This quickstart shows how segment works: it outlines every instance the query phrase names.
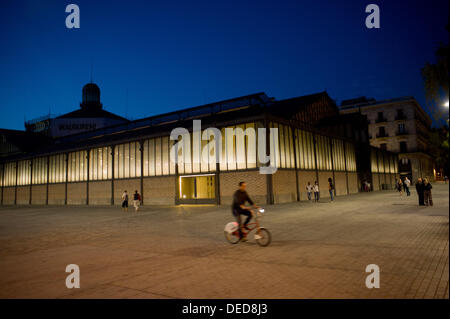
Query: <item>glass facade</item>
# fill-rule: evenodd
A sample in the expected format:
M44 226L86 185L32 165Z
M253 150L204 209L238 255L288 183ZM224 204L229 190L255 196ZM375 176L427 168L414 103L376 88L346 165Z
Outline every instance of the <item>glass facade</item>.
M11 163L6 163L4 166L4 186L15 186L16 182L16 163L14 162L9 162Z
M47 167L48 169L47 162L47 157L40 157L33 159L32 180L32 184L38 185L39 184L46 184L47 182Z
M65 154L57 154L59 155L54 155L49 157L49 183L62 183L66 181L66 165Z
M332 140L333 160L334 170L337 171L345 171L345 164L344 141L337 139L333 138Z
M371 149L371 169L372 173L377 173L379 172L378 163L378 155L376 150L375 149Z
M87 181L87 151L83 150L83 151L69 153L68 158L68 182L72 182Z
M169 157L171 148L174 143L167 137L159 137L144 141L143 146L143 176L151 176L174 175L175 173L175 164L171 162ZM181 150L179 152L181 155ZM139 164L140 166L140 159Z
M396 156L392 154L383 152L382 150L371 148L371 169L372 173L391 173L395 174L398 173L398 164Z
M314 144L313 133L306 131L297 129L295 130L296 144L296 150L297 150L296 154L297 158L298 168L302 170L315 170Z
M130 143L121 144L115 146L114 155L114 177L118 179L127 178L132 178L141 176L141 157L140 142L132 142Z
M226 171L257 169L260 165L258 158L258 128L263 127L260 121L220 128L221 139L217 146L212 130L181 135L177 141L170 140L169 135L147 139L142 142L132 142L111 146L106 146L85 150L36 158L17 162L17 185L42 184L51 183L61 183L70 182L105 180L133 178L153 176L167 176L176 174L176 165L169 157L175 142L178 146L178 153L174 154L178 161L178 175L214 173L216 169L216 150L219 158L219 170ZM278 151L271 150L272 161L276 161L277 168L293 169L297 166L299 170L343 171L356 172L355 144L336 138L324 136L278 123L272 122L271 127L278 129L278 137L272 141ZM372 151L371 158L372 172L396 173L398 169L395 155L379 151ZM16 161L3 164L2 186L16 186ZM143 161L141 173L141 157Z
M353 144L348 142L345 142L346 156L346 163L347 171L350 172L356 172L356 159L355 148Z
M31 160L24 160L18 162L17 179L17 185L20 186L26 185L30 185L31 179Z
M329 138L324 136L316 135L316 145L315 143L316 148L317 166L318 170L330 171L332 170L331 151L331 146Z
M103 180L112 179L112 151L111 147L104 147L100 148L90 149L89 168L89 180Z
M281 124L271 123L271 127L278 128L278 152L276 152L276 163L278 168L295 168L295 160L294 147L293 136L291 127Z

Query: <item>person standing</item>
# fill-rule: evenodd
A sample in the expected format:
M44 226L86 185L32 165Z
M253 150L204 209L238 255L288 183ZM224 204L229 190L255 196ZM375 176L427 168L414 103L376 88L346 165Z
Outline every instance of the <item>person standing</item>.
M334 199L334 187L332 178L330 178L332 177L328 178L328 184L329 192L331 200L332 202Z
M127 191L126 189L122 195L122 200L123 200L122 204L122 208L124 211L128 211L128 198L129 200Z
M313 186L309 183L311 182L308 182L306 188L308 200L311 201L312 199Z
M416 186L416 190L418 195L419 201L419 206L423 206L425 205L424 200L424 187L423 183L422 178L418 178L418 179L415 186Z
M140 195L137 190L136 190L134 194L133 200L133 204L136 212L139 210L140 200Z
M402 187L403 189L403 184L401 178L399 178L397 182L397 189L400 195L401 197L403 193Z
M409 177L405 177L403 184L404 185L404 189L408 197L409 195L410 197L410 192L409 188L411 183L409 179L407 178Z
M315 202L319 202L320 197L319 186L318 182L316 180L315 183L313 187L314 195L314 200Z
M424 196L424 204L427 206L433 206L431 190L432 188L431 182L430 184L427 178L425 178L423 182Z

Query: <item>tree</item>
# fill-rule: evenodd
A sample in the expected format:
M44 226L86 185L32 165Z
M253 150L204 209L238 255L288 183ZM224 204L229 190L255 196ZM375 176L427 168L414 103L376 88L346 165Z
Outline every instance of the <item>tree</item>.
M441 43L435 52L436 58L436 63L426 63L424 67L420 70L423 78L426 98L429 104L429 108L437 123L448 119L448 109L443 107L443 102L448 101L449 83L449 70L448 66L449 52L449 45ZM449 25L445 28L449 31Z
M443 170L444 174L448 176L449 172L449 131L447 126L443 126L440 128L432 128L430 135L430 141L431 154L434 158L435 163L437 170Z

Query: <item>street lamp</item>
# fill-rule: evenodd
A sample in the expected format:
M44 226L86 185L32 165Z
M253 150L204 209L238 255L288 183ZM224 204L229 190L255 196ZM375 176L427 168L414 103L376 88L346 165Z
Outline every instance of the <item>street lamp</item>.
M449 100L447 100L444 104L445 107L449 107Z

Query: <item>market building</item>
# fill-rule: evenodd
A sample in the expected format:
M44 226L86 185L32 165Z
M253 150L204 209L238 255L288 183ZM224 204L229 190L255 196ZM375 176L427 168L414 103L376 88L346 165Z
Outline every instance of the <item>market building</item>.
M46 129L38 131L27 127L27 131L0 130L0 147L1 205L119 205L124 190L131 194L137 189L141 194L144 205L163 205L204 203L229 204L239 181L246 181L252 198L258 203L269 204L306 200L306 182L319 181L322 198L329 198L327 179L333 178L336 196L360 192L364 181L372 182L373 190L392 188L398 175L398 158L396 154L369 146L367 123L361 126L362 115L341 116L336 103L324 92L279 101L262 93L258 93L132 121L127 120L104 110L100 102L100 89L91 83L83 87L83 99L81 109L53 119L45 119L49 124ZM222 133L220 147L211 147L214 135L208 140L202 140L193 129L193 120L201 120L201 129L216 128ZM265 134L266 146L264 152L270 159L270 163L261 162L259 154L261 134ZM178 148L174 156L178 161L170 161L171 148L180 141L188 141L189 150ZM175 128L186 128L188 133L175 140L169 138ZM261 167L276 166L274 174L261 174ZM269 130L257 130L263 128L276 128L278 133L272 136ZM65 127L75 128L73 132L66 134ZM234 134L225 134L232 127ZM34 127L44 127L37 121ZM205 147L207 156L201 156ZM37 142L29 143L32 136ZM57 127L52 130L52 121Z

